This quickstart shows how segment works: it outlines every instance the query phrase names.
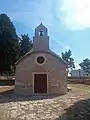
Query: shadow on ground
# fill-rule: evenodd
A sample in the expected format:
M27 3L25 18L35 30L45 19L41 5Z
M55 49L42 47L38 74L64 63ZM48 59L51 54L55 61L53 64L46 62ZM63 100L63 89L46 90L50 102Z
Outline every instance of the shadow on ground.
M55 120L90 120L90 99L85 99L87 100L81 100L75 103L73 103L75 104L69 107L70 108L65 109L66 112L60 116L58 116L60 117Z
M4 103L13 102L25 101L36 100L51 99L57 97L59 96L57 95L52 95L54 96L50 95L28 95L22 94L24 95L19 94L15 94L14 91L11 90L11 91L0 93L0 103Z
M54 120L90 120L90 99L86 99L84 100L80 100L75 103L71 106L66 109L63 110L65 110L65 114L64 112L63 114L59 116L60 117ZM58 97L56 96L29 96L31 95L27 96L25 96L15 95L11 90L11 94L9 91L9 93L5 93L1 94L0 99L0 103L4 103L13 102L22 101L37 100L47 99L51 99L55 97Z

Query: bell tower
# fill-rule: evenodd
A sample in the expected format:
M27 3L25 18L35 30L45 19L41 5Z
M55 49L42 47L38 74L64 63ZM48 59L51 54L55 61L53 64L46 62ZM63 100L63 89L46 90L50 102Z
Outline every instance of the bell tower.
M34 51L48 51L49 47L49 40L48 31L46 27L41 23L35 30L35 36L33 38L33 47Z

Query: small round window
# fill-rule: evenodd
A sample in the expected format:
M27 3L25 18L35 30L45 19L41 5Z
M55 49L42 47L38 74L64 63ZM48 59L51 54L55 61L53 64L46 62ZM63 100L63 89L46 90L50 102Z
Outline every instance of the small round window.
M45 62L45 58L43 56L39 56L38 58L37 56L37 63L42 64Z

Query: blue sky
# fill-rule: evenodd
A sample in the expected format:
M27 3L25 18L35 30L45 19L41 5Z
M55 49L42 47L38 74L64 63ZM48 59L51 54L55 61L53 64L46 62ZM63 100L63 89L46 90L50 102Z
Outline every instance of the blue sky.
M34 28L42 22L48 29L49 30L50 42L50 48L58 54L60 55L61 53L62 52L66 50L71 49L72 53L73 58L74 56L76 66L77 68L80 67L76 64L79 63L84 59L86 58L90 58L90 0L4 0L0 0L0 13L5 13L10 17L14 24L19 35L22 33L28 33L31 38L34 34Z

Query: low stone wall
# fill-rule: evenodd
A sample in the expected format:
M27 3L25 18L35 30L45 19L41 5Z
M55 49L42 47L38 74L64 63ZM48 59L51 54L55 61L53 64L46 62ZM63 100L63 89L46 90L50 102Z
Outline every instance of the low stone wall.
M90 78L86 78L83 82L85 83L83 84L90 85Z
M71 84L69 83L74 84L84 84L89 85L90 83L90 77L68 77L68 79L67 83L68 83Z
M0 86L11 86L15 84L15 80L0 80Z
M84 80L84 78L80 77L68 77L68 83L77 84L82 84Z
M15 76L0 76L0 86L10 86L15 85Z

